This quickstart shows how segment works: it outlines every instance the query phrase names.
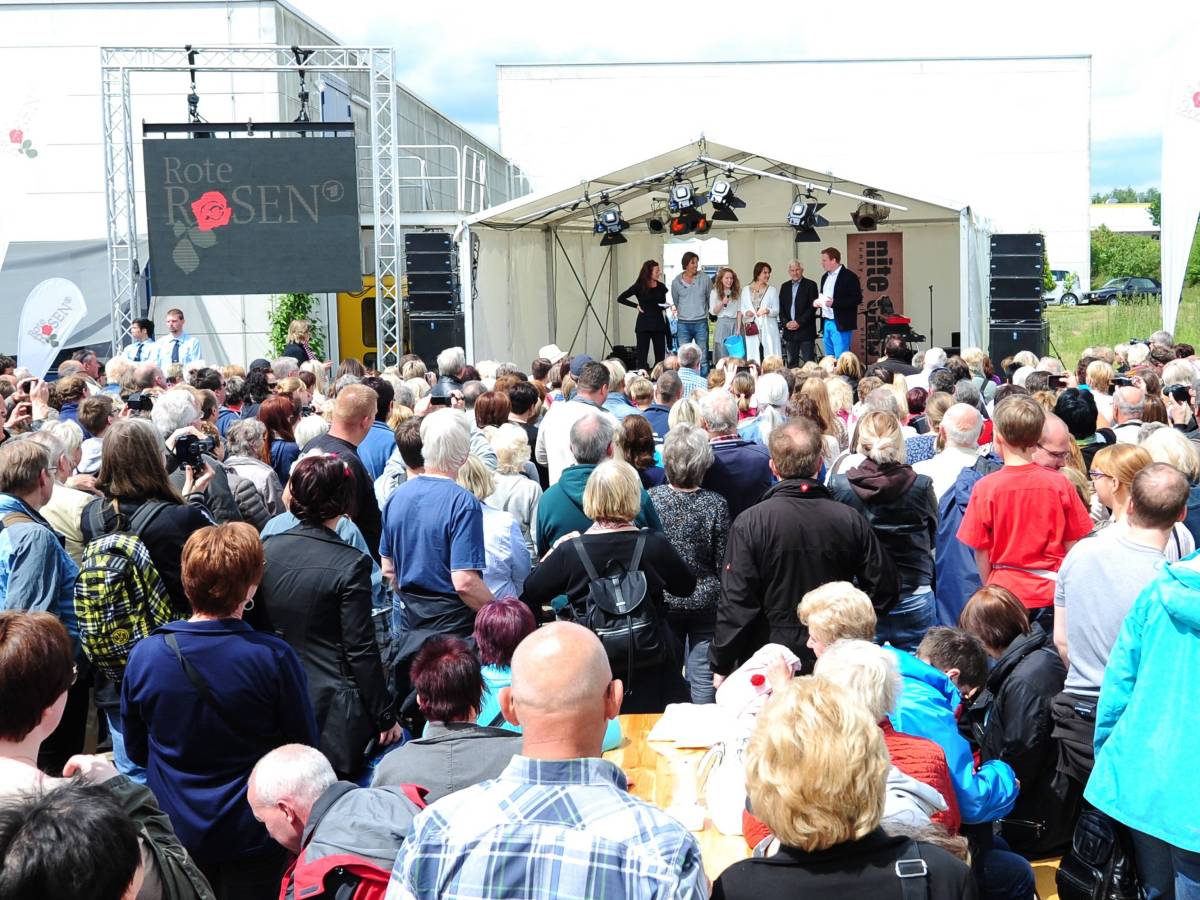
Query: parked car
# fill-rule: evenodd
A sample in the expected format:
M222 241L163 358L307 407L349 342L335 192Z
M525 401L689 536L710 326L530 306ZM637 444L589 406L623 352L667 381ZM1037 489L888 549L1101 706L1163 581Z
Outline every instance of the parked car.
M1081 300L1083 304L1116 306L1123 299L1127 300L1134 297L1143 296L1161 299L1161 286L1159 282L1150 278L1124 276L1111 279L1099 288L1083 294Z
M1060 304L1066 306L1076 306L1078 302L1078 289L1079 279L1076 274L1065 270L1050 270L1055 282L1054 290L1043 293L1043 300L1048 304Z

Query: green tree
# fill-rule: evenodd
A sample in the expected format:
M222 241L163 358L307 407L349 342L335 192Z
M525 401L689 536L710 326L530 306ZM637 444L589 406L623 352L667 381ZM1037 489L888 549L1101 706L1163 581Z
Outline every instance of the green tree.
M1091 233L1091 253L1093 280L1093 288L1110 278L1122 276L1161 278L1161 249L1158 240L1144 236L1112 232L1106 227L1102 226Z
M287 334L291 321L298 319L306 319L310 322L311 332L310 347L319 358L324 358L324 331L321 322L314 317L313 313L317 306L316 296L309 293L289 293L273 297L269 318L270 326L269 337L274 357L281 356L287 343Z

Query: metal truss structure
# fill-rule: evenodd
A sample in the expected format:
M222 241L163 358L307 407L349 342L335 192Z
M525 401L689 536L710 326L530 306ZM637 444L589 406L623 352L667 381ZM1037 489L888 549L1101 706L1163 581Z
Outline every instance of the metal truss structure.
M106 192L107 230L112 311L112 348L114 356L129 341L140 274L137 231L130 76L133 72L284 73L315 72L366 73L370 83L370 136L379 367L397 364L400 358L402 329L400 303L402 253L399 241L398 127L395 94L395 56L392 48L316 46L296 48L280 46L159 47L101 48L101 81Z

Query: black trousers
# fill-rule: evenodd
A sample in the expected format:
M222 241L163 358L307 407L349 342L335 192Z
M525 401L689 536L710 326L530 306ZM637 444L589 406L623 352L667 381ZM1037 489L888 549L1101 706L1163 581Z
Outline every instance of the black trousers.
M198 866L208 880L218 900L268 900L278 896L282 876L288 861L288 854L280 845L264 849L260 854L236 860L217 863L204 863L196 861Z
M38 765L41 770L55 777L61 776L62 768L71 756L82 753L84 748L92 682L90 666L85 663L79 666L79 672L75 684L69 688L63 715L59 725L42 744L38 756Z
M647 361L647 353L652 343L654 351L654 363L659 364L665 357L665 343L667 335L663 332L636 332L635 366L649 371L651 367Z
M816 360L815 351L815 340L810 337L804 337L802 332L781 328L781 340L785 364L789 368L794 368L804 363Z

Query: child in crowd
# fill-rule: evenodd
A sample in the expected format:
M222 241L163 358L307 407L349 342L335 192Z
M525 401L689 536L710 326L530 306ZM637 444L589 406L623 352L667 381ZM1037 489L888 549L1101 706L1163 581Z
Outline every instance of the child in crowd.
M99 472L103 437L112 421L114 406L112 396L105 394L98 394L84 399L79 406L78 415L79 423L91 436L83 441L81 448L82 457L76 471L80 474L95 474Z

